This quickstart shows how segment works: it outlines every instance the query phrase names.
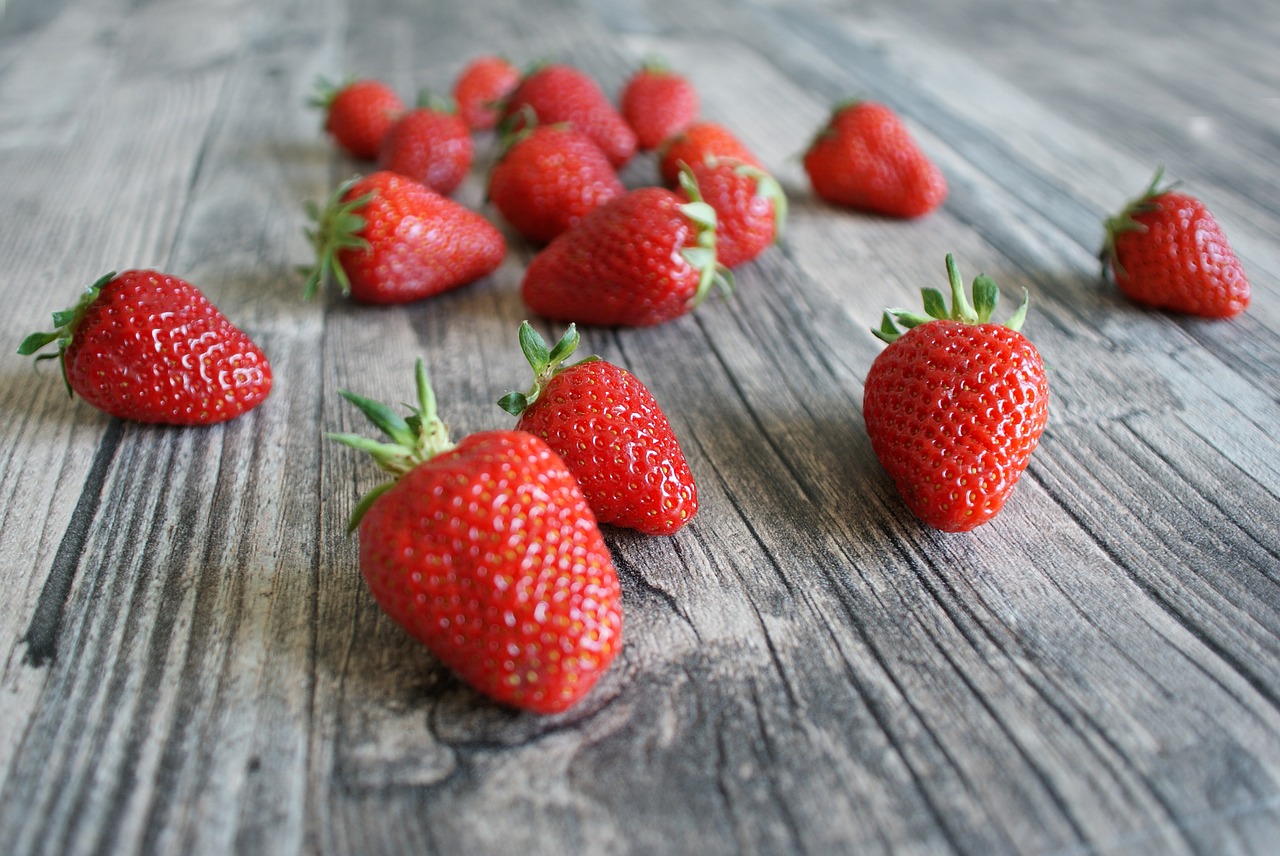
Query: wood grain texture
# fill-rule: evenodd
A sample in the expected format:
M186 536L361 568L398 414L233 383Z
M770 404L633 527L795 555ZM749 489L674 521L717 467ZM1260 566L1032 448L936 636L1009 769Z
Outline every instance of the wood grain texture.
M277 385L265 406L222 427L177 430L115 422L66 397L56 372L9 353L0 375L0 853L1051 853L1268 854L1280 838L1280 265L1279 20L1265 0L1231 3L804 2L280 0L9 0L0 19L0 145L3 338L15 345L105 270L154 266L191 279L271 356ZM737 272L737 294L657 329L584 329L584 347L634 371L665 407L700 485L700 517L672 539L607 532L623 586L627 647L583 705L554 718L513 713L477 698L375 608L344 527L356 498L380 479L371 465L323 436L362 427L338 389L405 401L415 358L425 357L453 435L510 424L494 402L526 379L514 332L525 315L517 284L534 249L513 236L504 266L481 282L417 305L363 308L333 293L306 303L295 267L308 261L303 205L362 167L336 154L306 102L317 76L376 75L403 92L446 90L467 60L486 52L575 63L613 94L644 57L659 53L696 83L706 116L729 125L782 181L792 206L786 242ZM1052 368L1050 426L1010 504L994 523L959 537L926 531L908 515L874 457L859 412L880 311L943 281L944 253L1033 299L1027 330ZM1251 275L1254 305L1234 322L1205 322L1132 308L1098 278L1101 220L1142 188L1158 162L1211 206ZM797 158L835 100L859 93L891 104L946 173L952 194L937 214L907 224L840 211L813 198ZM455 196L488 214L483 177L496 145L480 137L477 169ZM630 187L655 181L654 159L642 155L623 172Z

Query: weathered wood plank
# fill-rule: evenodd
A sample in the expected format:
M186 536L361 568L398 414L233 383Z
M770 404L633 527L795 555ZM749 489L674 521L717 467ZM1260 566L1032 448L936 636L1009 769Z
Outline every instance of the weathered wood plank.
M6 334L12 342L47 318L61 281L86 282L110 266L158 265L190 277L264 345L277 372L273 398L248 417L212 430L176 431L114 423L63 397L54 377L11 358L0 385L1 637L6 640L0 731L0 850L7 852L833 852L1265 852L1280 830L1280 488L1272 385L1280 376L1276 227L1273 21L1246 2L1209 21L1190 0L1150 28L1148 3L1025 8L1003 3L928 4L929 15L884 4L705 3L451 4L309 2L133 4L82 0L21 9L0 23L0 167L6 182ZM516 714L480 701L376 610L362 583L345 519L379 474L323 433L363 429L338 388L403 401L415 357L425 356L454 435L511 424L494 401L527 380L516 342L519 278L533 250L513 236L507 262L487 280L419 305L372 310L331 294L304 304L293 266L307 259L301 206L363 166L335 154L304 102L317 75L375 74L404 91L447 88L465 60L489 51L577 63L613 94L645 55L660 53L699 85L706 115L732 127L781 179L793 202L787 242L738 272L738 294L657 329L583 330L586 347L640 375L669 413L701 486L701 517L673 539L607 532L623 582L628 644L616 667L579 709L549 719ZM860 419L862 380L880 346L868 332L883 306L915 302L920 285L940 283L944 252L1033 297L1029 331L1054 369L1051 426L1014 500L995 524L958 538L924 531L906 514L874 457ZM1242 320L1216 325L1133 310L1097 279L1100 220L1139 188L1158 159L1212 202L1254 276L1255 304ZM893 103L947 173L953 192L943 212L901 224L836 210L813 199L795 157L835 99L861 93ZM1186 20L1198 21L1199 52L1174 63L1151 60L1187 43ZM480 168L456 195L489 215ZM654 180L648 154L626 170L632 186ZM493 138L481 138L480 166L494 158Z

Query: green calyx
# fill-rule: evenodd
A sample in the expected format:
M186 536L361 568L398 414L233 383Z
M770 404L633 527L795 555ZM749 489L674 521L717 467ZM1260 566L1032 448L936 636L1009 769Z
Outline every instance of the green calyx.
M117 276L115 271L104 275L87 287L75 305L52 314L54 330L46 332L38 332L28 335L21 343L17 352L21 355L28 356L33 355L50 344L57 342L57 352L40 354L36 356L37 361L52 359L58 359L69 396L74 394L66 373L65 363L61 358L71 343L76 329L89 306L97 299L103 287Z
M1104 221L1104 240L1098 255L1105 273L1109 267L1113 272L1122 270L1116 254L1115 243L1118 236L1124 232L1145 230L1146 226L1134 219L1137 214L1149 213L1158 209L1156 198L1176 187L1177 182L1162 184L1164 173L1164 165L1158 165L1153 177L1144 191L1138 196L1128 202L1120 212Z
M356 81L356 76L348 76L339 82L335 83L320 75L316 80L314 93L308 100L308 106L320 109L327 113L338 93Z
M733 293L734 282L730 270L718 261L715 248L717 219L714 208L703 200L695 179L687 164L681 163L679 173L679 183L690 201L679 206L679 210L690 220L694 227L695 235L694 244L681 249L682 256L699 274L699 283L690 304L695 307L702 303L713 288L718 288L726 298Z
M551 379L567 368L598 360L597 356L587 357L571 365L563 364L576 350L581 341L575 325L571 323L562 337L553 348L548 349L546 340L525 320L518 333L521 350L533 371L535 378L533 386L526 392L515 391L504 395L497 404L510 415L518 417L536 401Z
M322 207L313 202L306 203L306 211L314 226L304 229L304 233L315 250L316 258L313 265L300 267L299 272L305 276L304 298L310 299L318 293L323 282L331 276L336 280L344 294L349 294L351 287L349 278L338 259L338 253L344 249L368 249L369 243L360 233L366 225L366 219L358 212L374 198L373 192L350 200L343 199L359 179L358 175L339 185L333 192Z
M905 331L935 320L952 320L972 324L989 324L999 299L999 289L992 278L984 274L975 277L972 287L973 297L972 304L966 294L953 254L946 255L946 266L951 289L952 305L948 310L945 297L941 291L931 288L922 289L924 313L898 308L885 309L880 328L871 330L876 336L887 343L892 343L902 336ZM1025 320L1029 304L1029 293L1024 289L1022 302L1011 318L1002 325L1018 332Z
M391 442L386 442L348 433L329 433L327 438L370 454L381 469L393 476L391 480L373 489L358 502L349 522L348 531L354 531L366 512L378 498L396 483L399 478L419 465L453 448L447 428L437 415L436 401L423 360L418 358L416 365L417 406L409 406L409 415L403 418L385 404L363 397L344 389L339 391L342 396L358 408Z

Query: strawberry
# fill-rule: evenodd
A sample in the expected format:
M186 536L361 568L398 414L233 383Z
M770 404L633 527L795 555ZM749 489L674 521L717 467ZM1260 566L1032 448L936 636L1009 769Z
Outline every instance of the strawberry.
M516 131L520 127L524 108L528 108L540 124L570 123L596 143L616 168L621 168L635 155L637 145L635 134L595 81L582 71L564 64L549 64L540 67L526 75L507 100L502 120Z
M905 310L888 310L876 335L890 344L872 362L864 387L864 420L874 450L910 510L927 525L948 532L967 531L993 518L999 512L1029 461L1047 422L1049 389L1044 366L1037 350L1018 330L1026 316L1027 298L1005 326L989 322L998 298L998 286L987 276L973 280L973 305L969 303L952 255L945 259L954 303L949 314L941 291L924 289L925 316Z
M491 171L488 189L489 199L508 222L527 239L536 243L545 244L578 222L590 211L623 192L625 188L606 156L593 141L568 124L527 126L514 135L501 158Z
M727 271L715 258L715 211L699 198L692 184L685 199L666 188L646 187L631 190L594 209L577 226L561 234L530 260L522 282L522 297L529 308L548 318L597 325L649 326L659 324L685 314L702 301L715 284L728 291L732 283Z
M350 525L359 532L359 567L376 602L394 620L472 688L504 704L541 713L564 711L586 695L623 645L620 588L611 556L588 504L565 462L543 440L523 431L489 431L470 434L454 445L440 419L422 360L417 361L418 406L404 419L385 406L344 390L340 392L391 439L386 443L350 434L329 435L333 439L370 454L393 478L359 501Z
M1213 215L1199 199L1160 184L1164 171L1158 168L1147 189L1115 216L1105 221L1106 236L1101 253L1104 277L1109 269L1119 291L1138 304L1212 318L1232 317L1244 312L1250 301L1250 285L1245 272Z
M377 158L384 136L405 110L405 106L399 96L383 82L371 79L351 80L337 86L322 79L318 85L318 93L309 103L325 111L324 129L331 134L338 146L352 156L360 159L371 160Z
M731 131L722 124L709 121L694 122L672 137L668 138L659 148L659 169L662 182L667 187L677 187L682 164L690 166L713 157L735 161L763 170L763 165L753 152Z
M307 270L305 296L314 296L324 278L332 274L344 292L361 302L382 304L411 302L468 284L495 271L505 257L506 243L500 231L479 214L409 178L387 171L381 171L341 184L322 208L310 203L307 210L316 226L306 232L317 253L316 264Z
M447 100L424 93L417 107L404 114L386 134L379 152L379 169L395 172L413 179L442 195L449 195L462 183L471 167L474 153L470 132L466 124Z
M901 120L890 108L874 102L854 100L837 104L827 123L812 141L803 158L803 166L817 195L834 204L900 218L920 217L938 208L946 198L947 185L943 174L918 146Z
M465 66L454 83L453 93L460 115L472 131L491 131L498 123L503 102L520 82L521 72L504 57L488 55L476 58Z
M716 252L719 262L728 268L734 268L755 258L778 239L782 232L786 213L786 197L779 183L765 172L755 167L735 161L713 157L707 160L690 165L690 172L702 197L716 212Z
M150 270L131 270L102 277L87 289L74 307L54 314L54 332L30 334L21 344L19 354L30 355L56 341L58 354L42 354L36 359L59 359L69 393L77 393L91 405L117 418L153 423L201 425L228 421L263 403L272 388L272 370L264 353L193 285L176 277Z
M636 134L638 148L643 151L655 150L662 142L683 129L697 119L700 109L700 100L696 89L688 79L672 71L663 61L649 60L626 81L619 100L620 108L623 116Z
M697 488L683 453L667 419L647 387L631 373L595 356L565 366L581 340L573 323L552 350L526 320L518 331L521 348L536 377L530 391L509 393L498 402L502 408L517 418L516 428L537 435L562 456L579 483L599 522L634 529L648 535L670 535L684 526L697 512Z

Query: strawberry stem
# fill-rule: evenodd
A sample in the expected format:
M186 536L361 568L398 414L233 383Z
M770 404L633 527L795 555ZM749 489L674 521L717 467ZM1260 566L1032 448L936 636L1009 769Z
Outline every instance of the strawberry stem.
M416 363L417 407L409 406L409 416L403 418L387 405L344 389L339 391L344 398L358 408L391 442L384 442L349 433L328 433L327 438L367 453L373 457L379 468L393 476L391 480L377 487L358 502L349 522L348 531L354 531L365 513L375 500L402 476L421 464L453 448L446 425L438 417L436 400L424 362L420 357Z
M973 299L972 304L967 296L953 254L947 253L946 266L952 297L952 307L948 309L945 296L937 288L921 288L924 310L924 314L902 308L891 308L884 311L880 326L872 329L874 336L891 344L903 335L903 331L937 320L950 320L973 324L989 324L999 301L999 288L993 279L984 273L976 276L972 284ZM1002 325L1017 332L1025 321L1029 304L1029 292L1024 288L1022 302L1011 318Z
M321 207L312 202L306 203L306 211L315 228L304 228L304 233L315 250L316 258L314 265L300 267L298 271L305 276L304 299L311 299L317 294L323 282L331 276L336 280L344 295L351 293L350 281L338 258L339 252L344 249L367 249L370 243L360 234L367 222L358 212L375 197L372 192L351 200L343 201L347 194L360 178L356 176L340 184Z
M691 221L695 234L695 244L682 249L681 254L688 264L699 272L699 281L691 302L692 307L696 307L704 301L714 286L726 297L731 296L734 285L733 276L729 269L718 261L715 250L717 219L714 208L703 200L695 179L687 164L681 162L677 180L690 201L679 206L679 210Z
M598 360L597 356L589 356L571 365L564 365L565 361L575 352L581 340L575 324L570 324L562 337L549 351L545 340L528 321L523 321L518 334L521 349L535 376L533 386L526 392L515 391L505 394L497 404L510 415L518 417L537 400L550 380L562 371L577 365Z
M65 361L61 358L70 344L81 319L88 308L98 297L104 287L118 275L113 271L102 276L86 288L75 305L67 309L52 312L54 331L32 333L24 338L17 351L20 355L29 356L34 354L55 341L58 345L56 354L48 353L36 355L36 361L58 359L68 394L71 397L74 393L66 374Z
M1117 272L1123 273L1115 248L1116 239L1120 234L1130 231L1145 231L1146 227L1135 219L1135 215L1150 212L1158 209L1157 197L1173 189L1179 182L1175 182L1165 185L1161 184L1164 174L1164 165L1157 165L1156 171L1145 190L1127 203L1120 212L1104 221L1104 239L1098 255L1103 267L1104 279L1109 270L1113 276Z

